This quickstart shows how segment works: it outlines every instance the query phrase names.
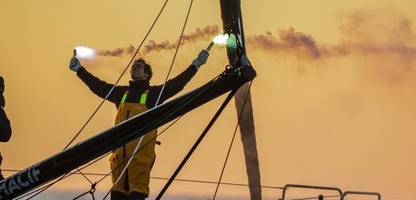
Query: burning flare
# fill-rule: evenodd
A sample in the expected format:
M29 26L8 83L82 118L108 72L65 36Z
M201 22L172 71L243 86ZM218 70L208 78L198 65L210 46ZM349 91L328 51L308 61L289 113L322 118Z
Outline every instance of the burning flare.
M94 59L96 55L96 51L94 49L87 47L82 46L78 46L74 48L76 51L76 55L75 55L77 59L92 60Z
M214 43L220 45L226 45L229 37L228 34L220 34L216 36L213 40Z
M214 38L210 44L207 48L207 49L205 50L210 51L214 45L215 44L223 46L228 45L228 41L229 37L228 34L220 34L215 37Z

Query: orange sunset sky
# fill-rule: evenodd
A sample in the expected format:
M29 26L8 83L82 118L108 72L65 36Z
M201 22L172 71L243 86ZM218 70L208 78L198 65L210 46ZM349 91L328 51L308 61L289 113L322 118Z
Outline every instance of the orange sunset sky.
M416 161L414 154L416 150L416 25L416 0L319 0L242 0L242 8L248 45L248 55L258 74L253 84L252 94L262 181L264 185L282 186L289 183L334 186L347 190L375 191L382 193L384 200L416 200ZM0 75L5 78L6 111L12 121L13 133L11 141L0 146L3 157L2 169L22 169L59 152L79 129L100 102L68 67L73 47L84 45L100 50L137 46L151 24L163 1L135 0L115 1L105 0L37 1L21 0L9 1L1 0L0 12L1 35L0 40ZM188 114L159 139L163 144L157 147L157 160L151 175L165 177L170 175L214 113L224 96ZM230 104L180 175L180 178L217 181L236 122L235 107ZM189 0L172 0L149 38L158 42L176 40L179 35ZM186 32L212 25L222 27L219 2L212 0L195 0ZM93 62L83 63L86 69L108 82L114 82L131 57L126 55L119 57L98 56ZM208 61L181 94L204 83L222 71L227 62L224 48L214 47ZM225 172L224 182L247 183L241 144L237 139ZM106 103L76 142L84 140L113 125L116 112L114 105ZM81 177L75 176L53 187L42 199L51 199L54 194L69 199L89 189L89 183ZM145 57L153 67L154 75L151 84L162 84L173 55L172 49L149 53ZM196 196L200 199L210 199L216 185L177 183L168 191L171 196ZM208 45L209 39L185 44L180 51L172 74L177 74L186 68L200 51ZM248 199L248 190L244 187L221 186L218 198ZM104 173L109 171L108 158L84 171ZM277 199L281 190L263 189L264 199ZM165 181L151 180L151 192L156 195ZM102 193L111 186L108 180L97 188ZM121 84L127 84L129 76L124 76ZM94 181L100 177L91 177Z

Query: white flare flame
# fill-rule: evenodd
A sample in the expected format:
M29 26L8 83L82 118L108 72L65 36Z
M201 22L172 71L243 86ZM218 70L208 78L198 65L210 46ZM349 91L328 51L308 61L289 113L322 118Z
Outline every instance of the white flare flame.
M214 43L220 45L226 45L229 37L228 34L219 34L221 35L217 35L213 40Z
M88 60L92 60L94 59L96 55L96 51L93 49L88 47L82 46L77 46L76 48L75 46L76 54L76 58L81 59Z

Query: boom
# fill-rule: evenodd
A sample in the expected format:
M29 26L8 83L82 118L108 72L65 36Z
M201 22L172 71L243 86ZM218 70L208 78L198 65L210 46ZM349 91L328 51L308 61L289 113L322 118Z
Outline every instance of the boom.
M257 75L251 66L236 66L227 69L216 79L182 96L149 110L103 132L81 143L51 157L27 168L0 182L0 199L12 199L65 174L99 157L104 154L121 146L139 137L144 135L148 132L161 126L188 112L216 98L225 93L238 88L245 83L252 80Z

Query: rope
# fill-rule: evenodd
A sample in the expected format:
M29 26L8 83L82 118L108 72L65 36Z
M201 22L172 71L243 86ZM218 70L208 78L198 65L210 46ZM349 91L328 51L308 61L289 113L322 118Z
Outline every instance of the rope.
M218 76L212 79L212 80L205 85L205 89L202 90L198 93L188 99L182 100L184 101L182 106L178 108L180 108L180 109L184 107L188 104L190 100L192 100L197 97L203 92L207 89L210 84L220 76ZM159 133L153 138L152 139L159 137L184 116L182 115L176 119L169 125ZM121 163L108 173L101 179L97 182L100 182L108 176L115 170L117 169L123 164L131 157L135 156L135 154L132 154L121 162ZM140 152L140 150L147 146L146 145L150 144L151 140L150 140L137 152L136 153ZM171 115L169 115L165 117L167 118ZM155 121L154 123L156 123ZM107 154L109 154L108 152Z
M15 199L17 200L21 199L37 192L39 192L38 193L32 196L25 200L27 200L33 198L47 189L52 185L53 185L62 180L77 173L80 174L79 173L78 169L77 171L69 173L65 174L57 179L53 182L49 184L31 191L27 193L22 195ZM104 155L87 164L83 166L80 170L82 170L97 162L108 155L110 153L108 153ZM19 171L21 171L20 169Z
M325 198L330 198L341 197L338 195L333 195L325 196L321 195L323 196L314 197L307 197L303 198L289 199L290 200L309 200L318 199L318 200L322 197L322 199Z
M143 39L136 50L129 62L124 69L121 74L116 81L113 86L102 101L100 103L93 113L84 124L81 128L70 141L64 148L63 150L66 150L75 140L82 132L98 111L111 94L131 64L132 63L139 52L144 43L147 39L154 27L159 18L163 12L169 0L165 0L164 4L163 4L151 26ZM59 180L52 183L47 186L42 190L29 198L30 199L38 195L44 191L46 190L57 182L61 179L57 179ZM92 183L88 178L86 179L91 183ZM81 174L82 172L78 170Z
M66 178L67 177L71 176L77 172L71 172L70 174L66 174L61 177L57 180L53 182L48 185L44 186L43 188L39 188L32 191L23 195L16 199L20 199L30 195L37 191L41 190L44 188L54 184ZM219 76L216 76L218 77L214 77L210 82L208 82L200 92L195 94L195 95L190 97L189 99L185 99L184 102L184 106L183 104L180 108L184 107L185 106L189 103L189 101L197 97L203 92L207 89L208 89L209 85L213 83ZM82 170L100 160L108 155L110 153L108 153L99 158L82 167L81 170ZM161 135L164 132L179 120L182 116L181 116L178 118L161 132L157 137ZM124 160L119 166L114 169L116 169L122 165L126 160ZM110 176L111 172L107 174L108 176L109 174ZM170 116L169 114L166 118ZM102 180L98 181L101 182ZM130 155L133 156L135 155ZM105 178L104 176L103 179Z
M44 188L48 187L66 178L67 177L71 176L78 172L71 172L71 173L63 175L63 176L48 185L44 186L45 187L38 188L17 198L17 199L21 199L34 193L41 190L44 190ZM190 103L185 101L189 101L197 97L203 92L207 89L208 89L209 85L213 83L219 76L215 77L203 87L206 87L198 93L193 96L189 99L185 99L184 101L184 105L181 106L180 109L181 108L187 105L188 103ZM82 170L100 160L108 155L110 153L108 153L82 167L81 170ZM162 133L159 133L157 137L161 136L164 132L177 122L183 116L181 116L178 118L161 132ZM117 169L127 160L124 160L121 164L114 169ZM105 179L107 177L103 177L102 179L98 181L98 183ZM108 173L107 176L111 174L112 171ZM171 116L169 115L170 116L165 116L167 117ZM135 156L133 155L132 155L130 156ZM34 195L35 196L39 194ZM31 197L29 198L34 198L32 197Z
M153 139L157 137L159 137L165 132L178 121L183 117L181 116L180 116L173 122L160 132L156 137L152 138ZM50 184L55 184L55 183L60 181L66 178L75 174L82 174L78 172L80 171L78 169L77 171L64 175ZM105 157L111 153L109 152L100 157L88 164L82 167L81 170L82 170L97 162ZM37 191L41 190L46 187L48 186L44 186L43 188L40 188L24 195L16 199L20 199L30 195L31 194L35 193ZM96 185L103 181L103 180L113 172L113 170L103 176L100 180L94 183ZM119 168L127 159L135 155L133 153L131 156L127 158L118 166L114 169L114 170ZM150 144L150 141L149 141L141 148L143 148L149 144ZM141 149L136 153L140 152ZM14 171L12 170L7 170L9 171ZM32 198L31 196L29 199ZM5 171L7 171L6 170L2 170ZM16 171L18 170L13 170Z
M90 117L78 132L70 141L65 147L64 150L68 148L77 137L79 136L86 126L94 116L111 94L121 79L124 75L128 68L132 63L139 52L144 43L147 39L154 27L159 18L163 12L169 0L165 0L164 4L163 4L151 26L145 36L142 40L132 57L124 69L121 74L117 79L113 86Z
M188 160L189 160L193 153L199 145L206 135L219 116L225 108L226 106L232 98L236 91L232 90L222 104L210 121L207 126L201 134L190 150L185 157L181 162L173 174L169 179L156 198L156 200L160 200L163 196L174 180Z
M178 178L173 181L182 182L194 183L209 184L218 184L218 182L216 181L211 181L195 179L182 179ZM237 186L246 187L248 186L253 187L257 187L257 185L252 185L241 183L226 182L222 182L221 185ZM104 179L108 177L109 173L99 173L87 172L83 172L85 175L90 176L100 176L104 177ZM284 187L268 185L261 185L260 187L267 189L277 189L282 190L285 188ZM157 180L169 180L169 178L167 177L152 176L150 179ZM18 172L22 170L20 170L8 169L4 169L1 171L8 172ZM81 174L76 172L72 175L81 175ZM96 181L97 184L102 181Z
M131 163L131 161L132 161L134 157L132 155L128 160L126 165L123 169L119 176L117 178L116 182L114 183L112 188L110 189L113 189L115 185L117 185L126 171L127 171L128 167ZM138 143L135 148L133 152L134 155L136 155L143 140L143 136L141 136ZM144 147L140 148L143 149L143 148Z
M90 190L86 192L81 194L74 198L72 199L74 200L78 199L88 194L89 194L91 195L93 200L95 200L95 196L94 194L96 190L95 185L96 187L96 183L94 183L91 185L91 189Z
M181 116L179 117L164 129L156 136L150 140L145 144L144 144L142 148L141 148L136 152L125 159L117 166L112 170L109 172L105 174L100 174L104 176L96 182L99 183L101 182L107 177L115 170L119 168L125 162L130 158L134 156L138 153L144 148L151 143L152 140L158 137L159 137L172 126L183 117Z
M221 173L219 179L217 183L216 189L213 198L213 200L217 199L216 198L217 193L225 170L226 164L227 166L228 161L231 151L235 138L239 125L241 121L246 104L248 97L248 95L250 92L252 84L252 82L251 80L249 87L246 94L242 109L239 114L238 119L238 121L235 127L231 142L230 143L226 156L224 163L222 167Z
M178 53L180 48L180 44L182 40L190 14L191 10L192 10L193 0L191 0L190 3L184 23L182 27L181 33L180 35L178 44L176 48L175 53L170 66L163 85L160 92L159 91L159 95L155 104L157 107L159 103L164 90L168 79L172 70ZM112 187L111 190L115 187L114 186L118 184L122 177L126 172L134 157L132 156L128 159L128 160L127 164L125 166L115 182ZM143 136L141 136L138 143L135 148L133 152L133 155L136 155L143 140ZM107 197L108 193L107 194L104 198L104 199Z
M71 172L71 173L63 175L63 176L48 185L45 186L34 190L21 196L18 198L16 199L21 199L40 190L42 190L47 187L56 183L76 173L77 172ZM214 78L209 82L205 85L205 89L202 90L198 93L193 96L189 99L185 99L184 102L185 100L189 101L197 97L208 88L208 86L220 76L218 76ZM108 155L110 153L108 153L82 167L81 170L82 170L100 160ZM179 120L182 116L181 116L178 118L172 123L167 127L160 133L155 137L159 137L160 136ZM114 170L121 166L129 157L128 157L118 166L117 166ZM185 102L183 103L185 104L180 107L181 108L187 105L190 102ZM102 179L97 182L100 182L106 178L107 177L103 177ZM112 172L111 170L107 175L107 176L111 174ZM134 156L133 154L130 156ZM169 115L170 116L165 116L167 117L171 116Z
M180 47L183 37L185 29L187 25L188 19L190 15L190 13L192 9L193 1L195 0L191 0L190 3L186 17L184 23L182 27L182 30L180 35L179 40L177 44L173 58L171 62L171 64L165 79L164 83L162 87L155 105L156 106L158 105L167 82L174 64L176 60L177 55L179 51Z
M163 12L169 0L166 0L162 6L151 26L145 36L142 40L132 57L112 87L105 97L100 103L93 113L84 124L80 130L77 133L70 141L65 147L64 150L68 148L82 132L98 111L109 97L116 87L121 79L124 75L128 68L132 63L139 52L144 43L150 34L159 18ZM87 179L92 185L93 184L91 180L88 179L89 178L83 175L83 177ZM79 172L82 174L81 170Z
M209 88L210 84L211 84L220 76L217 76L205 85L203 89L202 89L197 93L192 96L191 95L188 99L184 99L183 101L183 105L180 106L177 110L181 109L187 105L188 105L190 101L196 98L200 95L206 90ZM166 115L165 118L165 119L168 118L173 114L174 114L174 110L170 115ZM114 170L121 166L126 160L124 160L121 164L114 169ZM103 199L103 200L110 194L111 190L110 190ZM129 156L131 157L136 156L133 154ZM109 175L111 173L110 171ZM154 123L156 123L155 121Z

